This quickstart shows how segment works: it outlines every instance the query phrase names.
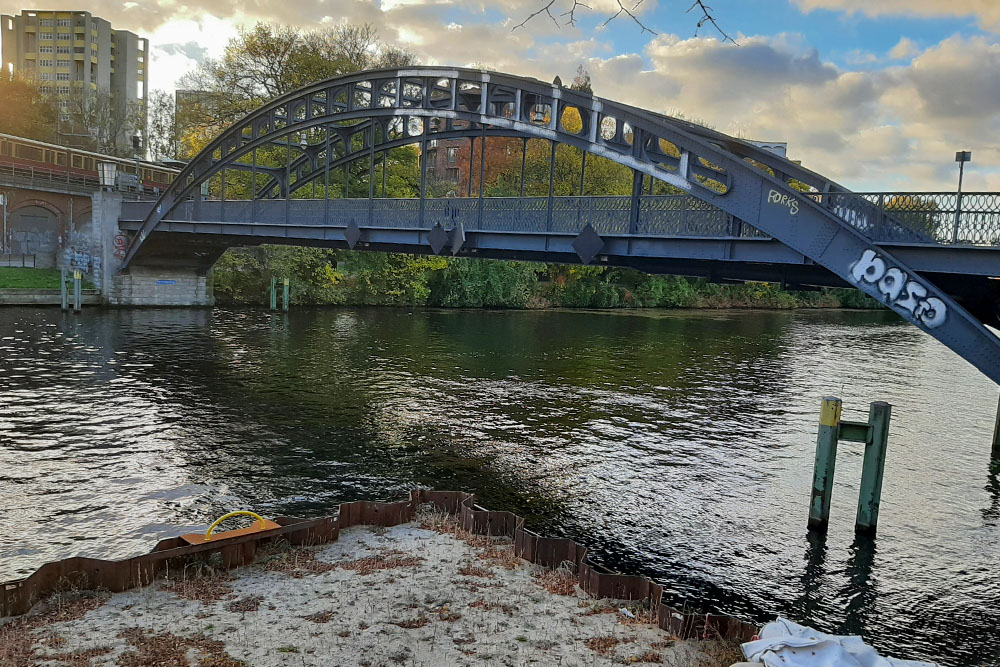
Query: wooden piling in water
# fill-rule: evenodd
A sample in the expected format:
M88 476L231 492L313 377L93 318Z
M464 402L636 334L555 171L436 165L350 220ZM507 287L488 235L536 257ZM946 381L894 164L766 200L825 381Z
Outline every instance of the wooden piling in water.
M828 525L836 460L842 404L841 399L834 397L825 397L822 402L815 458L812 491L808 525L810 529L825 531Z

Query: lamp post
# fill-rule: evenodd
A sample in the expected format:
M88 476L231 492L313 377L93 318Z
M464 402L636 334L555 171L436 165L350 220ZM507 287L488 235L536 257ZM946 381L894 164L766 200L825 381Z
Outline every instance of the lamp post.
M964 172L964 164L972 160L972 151L960 151L956 153L955 160L960 165L954 226L952 243L957 243L958 238L962 201L962 184Z
M117 172L117 163L113 162L98 162L98 169L100 184L101 188L109 192L113 190L116 184Z
M2 237L0 237L0 254L8 254L7 237L9 202L7 193L0 193L0 204L3 208L3 213L2 220L3 224L2 231Z

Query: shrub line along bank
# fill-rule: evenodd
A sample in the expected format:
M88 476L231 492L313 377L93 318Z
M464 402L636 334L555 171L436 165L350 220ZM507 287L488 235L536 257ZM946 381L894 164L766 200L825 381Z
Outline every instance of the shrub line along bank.
M511 261L432 257L277 246L231 249L216 263L214 280L216 301L221 304L266 304L272 277L290 278L292 303L302 305L345 305L519 308L752 308L780 309L811 308L879 308L875 300L854 289L829 288L817 291L788 291L770 283L722 285L683 277L645 274L636 270L611 267L544 264Z

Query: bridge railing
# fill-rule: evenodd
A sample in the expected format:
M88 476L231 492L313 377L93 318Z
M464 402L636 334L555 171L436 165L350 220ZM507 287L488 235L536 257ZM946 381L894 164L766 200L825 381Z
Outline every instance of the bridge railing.
M874 240L880 242L952 244L1000 246L1000 193L963 193L960 198L955 192L902 192L890 193L815 194L814 198Z
M763 234L729 214L694 197L679 195L648 195L640 197L637 219L632 221L632 198L628 196L579 196L539 197L433 198L423 200L396 198L355 199L225 200L186 201L178 205L168 219L178 221L199 221L268 225L290 224L300 226L345 226L353 221L362 227L374 227L430 230L437 223L449 228L460 224L469 231L578 233L589 223L600 234L652 236L679 236L764 238ZM143 219L148 212L149 204L125 202L123 212L124 219Z
M25 167L8 164L0 164L0 179L7 180L13 183L30 187L37 185L64 185L89 190L97 190L100 186L98 178L72 173L66 170L59 171L43 168Z
M437 223L449 228L462 224L467 231L578 233L589 223L600 234L660 237L767 238L764 234L727 213L696 198L683 195L641 195L637 217L633 222L630 196L577 196L541 197L431 198L421 201L415 198L335 199L210 200L181 202L168 219L255 224L309 226L326 225L342 227L353 221L362 227L370 227L429 230ZM811 195L876 242L1000 246L1000 193L971 193L963 195L960 203L955 193L838 193ZM126 202L125 219L143 219L150 205L139 203L133 214Z

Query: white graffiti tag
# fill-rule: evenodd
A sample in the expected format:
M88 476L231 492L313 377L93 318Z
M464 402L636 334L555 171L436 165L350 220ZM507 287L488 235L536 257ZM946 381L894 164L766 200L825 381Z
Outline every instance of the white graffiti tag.
M872 250L865 250L859 259L850 266L850 279L866 292L872 293L872 285L877 296L880 295L885 303L897 310L911 314L914 321L918 320L929 328L934 328L944 323L947 317L947 307L941 299L934 297L927 297L927 288L910 279L908 275L897 267L888 266L885 260Z
M795 216L799 210L799 203L788 195L783 194L773 189L769 192L767 200L769 204L775 204L789 208L790 215Z

